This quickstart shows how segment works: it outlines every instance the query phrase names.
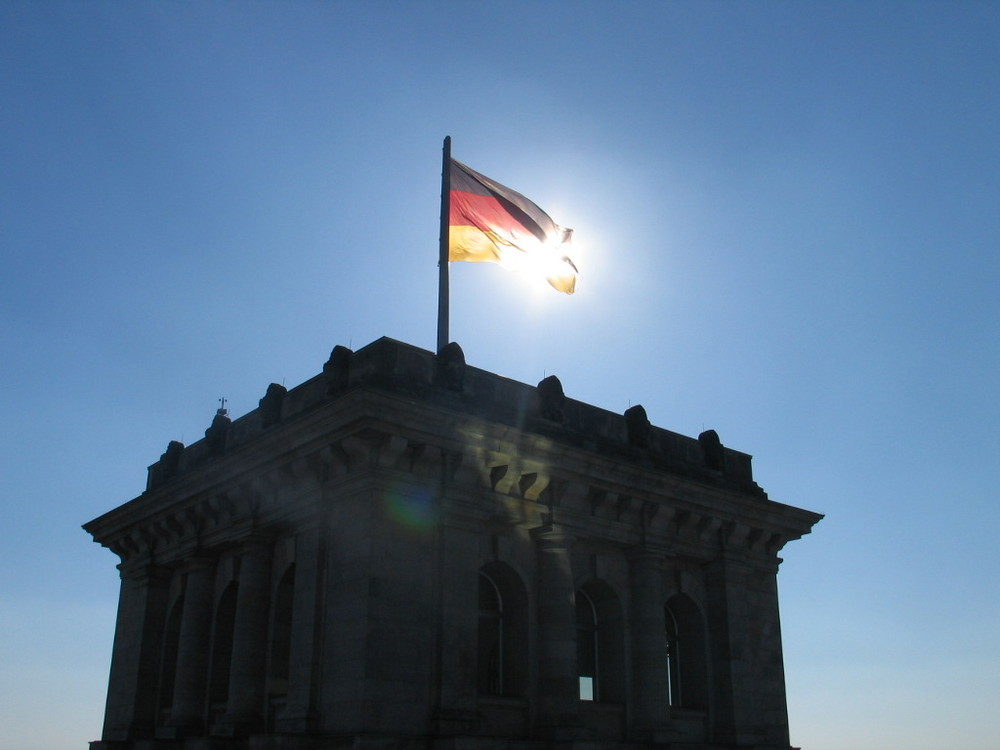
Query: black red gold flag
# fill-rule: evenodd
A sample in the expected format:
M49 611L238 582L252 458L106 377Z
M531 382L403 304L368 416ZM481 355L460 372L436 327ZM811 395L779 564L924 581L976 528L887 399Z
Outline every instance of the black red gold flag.
M559 226L538 206L520 194L452 159L450 169L448 261L495 262L514 268L533 267L538 269L556 290L569 294L575 291L577 269L563 248L571 242L572 230Z

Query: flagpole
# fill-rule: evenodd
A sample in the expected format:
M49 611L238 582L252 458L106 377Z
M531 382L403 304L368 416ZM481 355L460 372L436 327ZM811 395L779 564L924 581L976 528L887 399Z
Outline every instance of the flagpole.
M450 208L451 142L451 137L446 135L443 146L441 203L439 246L439 286L437 340L437 352L441 351L449 342L449 242Z

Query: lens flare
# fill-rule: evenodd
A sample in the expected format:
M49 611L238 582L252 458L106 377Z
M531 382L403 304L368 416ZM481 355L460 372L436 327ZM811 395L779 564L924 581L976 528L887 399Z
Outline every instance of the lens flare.
M569 245L549 242L544 243L530 237L517 237L519 252L512 251L504 254L498 262L505 269L523 274L534 279L545 280L559 291L572 294L575 289L575 283L578 269L565 253Z
M387 491L382 499L384 509L388 518L404 529L417 533L423 534L430 531L435 527L437 519L437 513L432 493L428 490L412 487L403 488L397 487Z

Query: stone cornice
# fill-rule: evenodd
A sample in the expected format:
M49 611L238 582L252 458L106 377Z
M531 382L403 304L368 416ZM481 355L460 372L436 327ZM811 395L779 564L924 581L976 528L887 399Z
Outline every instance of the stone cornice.
M752 480L749 456L718 445L718 436L697 440L649 426L643 414L618 415L562 397L561 384L548 382L544 391L470 367L457 379L453 365L446 380L436 374L433 354L382 338L356 354L339 347L323 374L290 391L270 387L260 408L228 424L225 434L184 448L175 443L150 470L149 486L142 495L85 525L85 529L124 560L157 556L154 551L191 549L203 544L223 544L252 527L296 528L321 512L322 499L332 486L343 492L373 476L390 475L446 490L446 512L504 524L538 525L547 514L581 540L596 532L625 546L644 543L704 558L713 549L772 559L786 542L806 534L821 515L771 501ZM559 400L546 406L539 399Z

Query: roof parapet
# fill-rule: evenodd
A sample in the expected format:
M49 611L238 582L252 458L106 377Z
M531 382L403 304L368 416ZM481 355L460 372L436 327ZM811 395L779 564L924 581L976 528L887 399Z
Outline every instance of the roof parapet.
M160 460L149 467L146 491L150 491L224 454L239 449L273 426L289 422L358 389L369 388L393 392L487 420L542 434L558 443L601 452L619 459L716 484L732 486L766 498L766 493L753 482L750 455L724 447L715 430L706 430L697 439L652 426L641 404L618 414L565 397L561 381L552 374L533 387L468 365L458 343L447 344L438 355L384 336L355 352L336 345L320 374L292 389L271 383L256 409L235 420L217 414L204 439L187 446L172 440Z

